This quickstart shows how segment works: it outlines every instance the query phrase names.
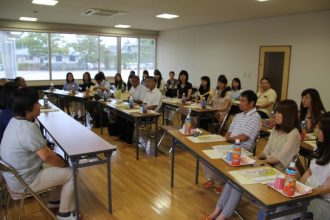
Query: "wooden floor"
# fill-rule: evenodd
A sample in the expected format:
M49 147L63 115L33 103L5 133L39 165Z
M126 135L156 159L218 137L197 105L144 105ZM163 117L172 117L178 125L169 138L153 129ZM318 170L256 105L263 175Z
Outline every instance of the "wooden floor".
M128 145L111 137L106 132L102 137L109 141L109 142L118 146L117 152L113 155L111 163L112 169L113 214L107 213L106 169L105 165L101 165L87 168L83 168L79 170L79 190L81 210L85 220L101 220L105 219L122 220L133 220L137 219L141 220L166 219L170 220L177 219L201 219L211 212L215 206L216 202L219 197L212 189L206 189L202 188L201 184L204 180L202 172L200 174L200 183L196 186L194 182L195 159L189 154L180 150L176 155L175 186L172 191L170 187L170 156L161 153L156 159L152 154L141 153L139 162L135 158L135 149L133 145ZM29 220L42 220L50 218L45 214L33 199L28 199L24 206L22 219ZM238 209L241 215L246 219L256 219L257 213L257 208L248 200L244 198L241 203ZM11 216L14 216L14 211L17 203L11 203ZM259 143L258 152L260 152L265 144L265 139ZM100 133L99 129L92 129L98 134ZM231 219L239 219L236 215Z

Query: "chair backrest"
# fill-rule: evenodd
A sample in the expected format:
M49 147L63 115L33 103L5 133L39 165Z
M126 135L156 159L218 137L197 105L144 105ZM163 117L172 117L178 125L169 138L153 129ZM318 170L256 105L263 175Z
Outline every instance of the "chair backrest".
M1 159L0 160L0 171L3 172L7 172L12 173L15 177L23 186L26 192L32 195L37 201L45 210L52 218L52 219L56 220L57 219L56 217L48 208L44 203L40 197L40 196L37 195L25 182L18 174L14 168L6 162Z
M253 154L254 157L256 154L257 145L258 145L260 138L260 134L259 132L254 142L253 149L252 148Z
M220 125L218 132L218 134L220 134L222 130L223 129L225 124L226 124L226 122L228 119L230 112L230 110L232 105L231 103L228 109L225 114L225 116Z

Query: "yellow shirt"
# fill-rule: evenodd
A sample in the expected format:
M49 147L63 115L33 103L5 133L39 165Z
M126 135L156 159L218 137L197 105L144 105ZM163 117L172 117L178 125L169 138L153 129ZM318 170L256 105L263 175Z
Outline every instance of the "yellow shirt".
M277 98L277 94L276 94L275 90L274 90L270 88L265 92L261 92L260 90L257 94L258 99L256 105L258 106L270 103L275 103ZM267 108L261 108L257 109L265 113L269 116L270 116L272 109L273 111L273 106L271 106Z

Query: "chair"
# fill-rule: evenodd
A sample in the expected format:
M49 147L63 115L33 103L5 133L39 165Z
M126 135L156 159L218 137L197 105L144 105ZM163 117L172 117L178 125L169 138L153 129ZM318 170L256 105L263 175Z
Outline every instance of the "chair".
M191 111L188 107L181 106L183 107L178 107L175 112L177 113L175 114L169 115L171 116L169 120L170 121L172 121L175 115L177 115L178 119L178 120L180 123L180 127L182 127L184 122L183 123L182 117L180 120L179 115L183 116L187 116ZM160 138L158 143L157 146L157 150L165 137L167 133L167 132L164 126L159 127L164 131L164 132ZM169 152L169 155L172 151L172 147Z
M8 172L14 175L18 182L23 185L24 189L24 193L17 193L12 191L6 183L6 187L7 191L5 198L5 206L3 215L3 219L8 219L8 214L10 199L15 200L20 200L20 205L19 212L17 216L18 220L21 218L21 214L25 199L33 196L42 207L51 217L51 219L57 220L56 216L52 213L43 201L40 195L44 193L48 192L54 189L56 187L49 188L42 191L36 192L33 191L17 173L15 169L3 160L0 160L0 171L3 172Z
M252 148L253 156L256 156L256 152L257 146L259 142L261 135L260 137L260 133L259 132L254 142L253 149Z

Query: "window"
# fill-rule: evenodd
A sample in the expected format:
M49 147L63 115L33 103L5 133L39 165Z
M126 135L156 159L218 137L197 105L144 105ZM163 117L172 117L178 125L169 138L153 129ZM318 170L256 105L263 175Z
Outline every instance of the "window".
M6 48L10 51L5 58L9 61L8 66L5 67L7 74L12 74L9 72L17 73L6 77L10 78L14 78L17 76L21 76L28 80L42 80L49 79L48 58L48 33L20 32L11 32L6 34L9 40L15 43L15 47ZM10 63L10 56L14 56L16 59L16 63ZM46 62L41 62L41 57L46 58Z
M81 79L84 72L89 71L92 77L99 71L103 71L106 76L114 76L116 72L121 72L124 80L127 81L129 73L132 70L141 75L143 70L146 69L152 73L155 68L156 46L156 39L108 36L74 34L52 33L0 31L0 78L5 78L12 79L17 76L21 76L28 80L34 80L65 79L67 72L72 72L76 79Z
M72 72L76 79L81 79L84 72L89 71L92 76L97 72L98 68L98 54L97 49L98 41L98 37L93 35L87 35L65 34L51 34L51 47L52 55L51 53L52 69L52 79L65 79L67 72Z
M154 39L149 39L141 38L140 41L140 76L142 76L142 75L143 70L147 70L150 72L148 73L153 73L154 69L155 69L156 51L156 40Z
M99 50L100 48L100 70L104 72L106 76L113 76L117 73L118 69L117 62L118 57L117 54L117 37L107 37L101 36L100 39Z
M123 80L126 81L128 78L130 71L135 71L137 75L138 73L137 74L138 66L138 38L130 38L122 37L121 40L121 72Z

